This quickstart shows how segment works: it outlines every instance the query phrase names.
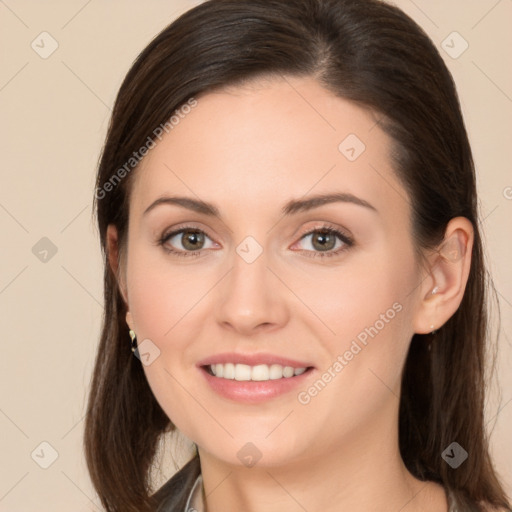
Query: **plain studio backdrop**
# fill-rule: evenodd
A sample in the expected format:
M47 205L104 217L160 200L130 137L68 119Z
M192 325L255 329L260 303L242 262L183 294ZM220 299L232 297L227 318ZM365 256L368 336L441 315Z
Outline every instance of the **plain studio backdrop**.
M144 2L113 0L34 1L0 0L0 72L1 160L0 221L1 231L0 302L2 337L0 416L1 439L0 511L19 512L50 510L57 512L102 510L85 468L82 441L86 399L101 325L103 268L97 230L90 220L96 167L116 93L133 60L152 38L176 17L199 2L176 0ZM512 122L512 77L510 64L512 0L397 0L397 4L426 30L440 51L457 84L476 164L486 256L499 294L502 316L498 373L501 398L495 385L487 407L492 452L508 494L512 496L512 344L512 269L510 265L512 201ZM168 439L162 449L162 471L157 474L160 483L169 478L178 465L188 456L184 439L175 450Z

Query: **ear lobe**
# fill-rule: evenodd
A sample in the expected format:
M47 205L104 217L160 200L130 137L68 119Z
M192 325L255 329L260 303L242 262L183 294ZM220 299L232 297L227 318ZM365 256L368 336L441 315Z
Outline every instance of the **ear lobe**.
M133 319L132 315L130 311L127 311L126 316L126 322L127 324L130 329L134 330L134 326Z
M472 223L464 217L458 217L451 220L447 226L444 239L439 248L430 258L430 272L431 279L425 279L422 291L422 298L416 313L414 321L415 333L426 334L433 330L437 330L449 320L458 309L462 301L470 271L472 250L474 235ZM433 289L437 291L433 294Z
M122 270L120 264L120 257L118 239L118 232L116 226L112 224L107 225L106 240L107 254L110 268L116 277L120 291L126 304L127 302L127 295L122 277Z

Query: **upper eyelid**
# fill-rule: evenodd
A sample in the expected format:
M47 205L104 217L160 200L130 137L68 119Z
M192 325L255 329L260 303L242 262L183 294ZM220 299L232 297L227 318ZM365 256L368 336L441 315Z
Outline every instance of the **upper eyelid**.
M170 229L164 231L160 238L165 239L180 233L180 232L188 230L196 230L202 232L206 235L212 240L214 240L214 237L210 236L209 232L206 228L196 226L192 224L188 224L180 225L179 225Z

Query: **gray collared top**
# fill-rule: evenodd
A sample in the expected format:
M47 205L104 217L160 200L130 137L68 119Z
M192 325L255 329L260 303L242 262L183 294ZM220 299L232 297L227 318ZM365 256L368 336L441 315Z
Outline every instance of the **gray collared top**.
M204 512L204 505L203 492L202 477L203 476L199 475L196 480L190 493L185 507L184 512Z
M190 493L185 507L184 512L205 512L204 503L204 491L202 483L202 477L203 476L199 475L196 480L192 488ZM449 506L449 512L458 512L459 510L456 505L455 499L451 491L447 490L447 494Z

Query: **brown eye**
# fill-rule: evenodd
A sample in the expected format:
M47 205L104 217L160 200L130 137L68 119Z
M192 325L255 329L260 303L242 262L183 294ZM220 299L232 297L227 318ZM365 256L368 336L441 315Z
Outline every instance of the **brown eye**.
M207 240L211 240L209 236L200 229L193 227L182 227L162 236L158 242L163 247L166 252L179 256L198 256L202 250L210 247L204 247ZM214 244L211 241L211 248Z
M321 230L312 233L312 244L314 248L323 251L331 250L335 248L336 242L336 236L331 231L327 230Z
M329 257L336 256L352 247L354 244L354 240L349 236L345 234L333 227L325 226L311 230L301 237L301 241L310 238L309 248L301 250L307 257Z
M200 250L204 242L204 233L199 231L191 230L183 230L181 237L181 242L184 248L190 250Z

